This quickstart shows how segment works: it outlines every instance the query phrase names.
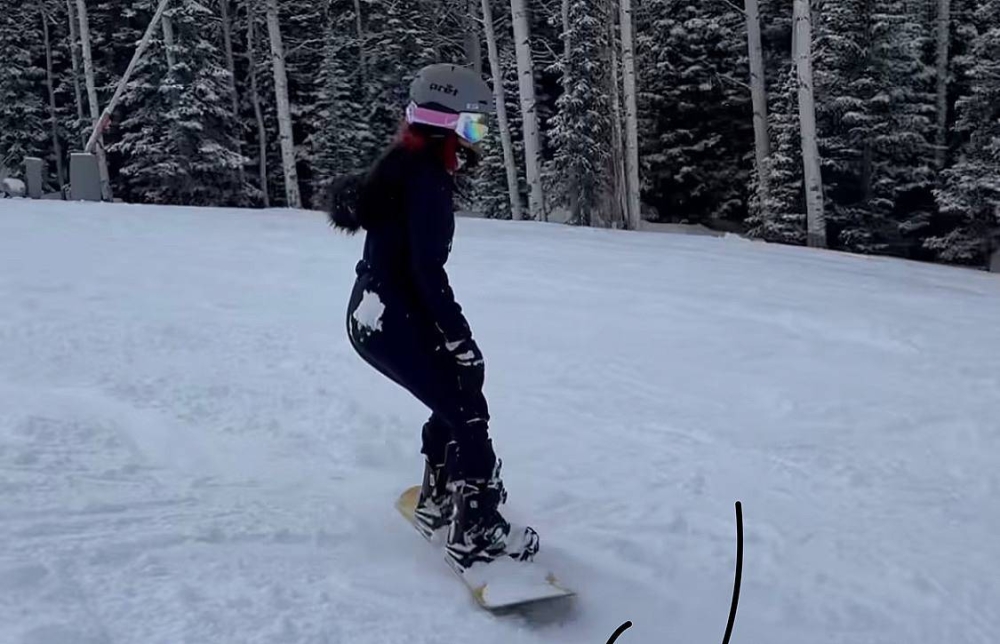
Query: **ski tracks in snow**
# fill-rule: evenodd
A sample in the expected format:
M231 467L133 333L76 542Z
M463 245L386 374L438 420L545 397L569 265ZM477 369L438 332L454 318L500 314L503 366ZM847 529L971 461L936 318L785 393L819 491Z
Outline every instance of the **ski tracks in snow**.
M396 575L404 553L371 561L372 547L391 552L417 543L407 536L393 539L377 533L385 527L355 513L372 509L369 500L347 509L335 489L337 476L330 476L328 491L319 486L303 487L293 471L233 472L232 461L212 462L211 429L191 427L92 390L29 390L4 384L0 389L3 434L0 438L0 485L3 491L0 573L0 624L5 624L1 640L22 644L209 641L310 642L355 640L378 626L396 600L417 601L425 590L418 584L402 585L397 597L386 596L383 587L363 582L369 574ZM301 462L306 471L316 464Z

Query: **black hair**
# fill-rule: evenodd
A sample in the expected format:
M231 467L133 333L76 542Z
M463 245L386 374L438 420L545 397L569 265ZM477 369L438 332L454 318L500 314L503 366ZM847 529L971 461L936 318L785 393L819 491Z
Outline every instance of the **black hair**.
M349 234L355 234L363 225L361 214L361 196L368 172L357 172L332 180L326 190L326 202L325 209L328 215L330 225Z

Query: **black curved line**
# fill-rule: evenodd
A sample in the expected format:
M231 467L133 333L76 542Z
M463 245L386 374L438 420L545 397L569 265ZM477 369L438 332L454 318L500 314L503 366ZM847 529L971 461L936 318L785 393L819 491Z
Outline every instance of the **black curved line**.
M627 621L623 624L616 630L606 644L613 644L622 633L633 625L631 621Z
M735 505L737 520L737 551L736 570L734 588L731 609L728 623L723 642L723 644L728 644L733 630L738 605L742 574L743 556L743 534L742 511L741 504L738 500Z

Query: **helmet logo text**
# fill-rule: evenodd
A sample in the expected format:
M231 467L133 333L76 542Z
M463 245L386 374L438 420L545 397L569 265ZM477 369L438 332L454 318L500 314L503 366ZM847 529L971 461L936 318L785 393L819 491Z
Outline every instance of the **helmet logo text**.
M444 85L433 83L430 86L430 90L444 93L453 96L458 96L458 89L450 84Z

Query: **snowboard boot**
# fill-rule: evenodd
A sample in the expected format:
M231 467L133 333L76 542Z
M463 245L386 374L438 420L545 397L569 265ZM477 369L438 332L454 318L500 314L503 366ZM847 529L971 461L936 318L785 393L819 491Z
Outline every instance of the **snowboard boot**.
M538 536L532 528L525 528L524 534L515 540L510 539L511 525L499 512L499 506L506 502L507 494L499 475L501 463L498 459L492 476L488 479L467 479L453 482L453 510L446 542L446 555L450 564L461 572L478 562L488 563L502 556L507 556L520 560L530 560L538 550Z
M425 466L420 495L414 511L414 524L418 531L428 540L432 540L435 533L439 530L447 527L453 510L453 501L452 496L448 489L448 478L447 474L450 449L446 448L445 463L435 465L429 458L425 457Z

